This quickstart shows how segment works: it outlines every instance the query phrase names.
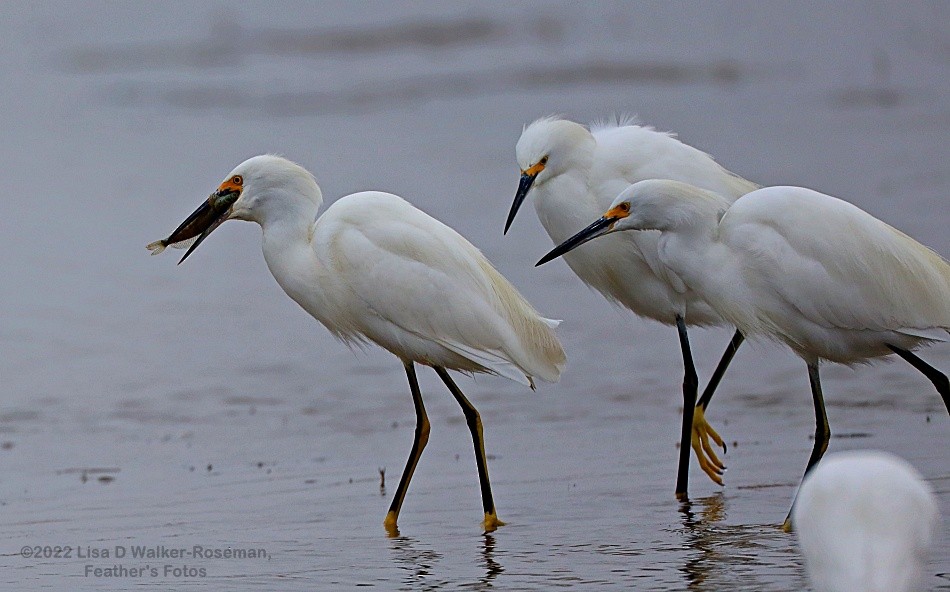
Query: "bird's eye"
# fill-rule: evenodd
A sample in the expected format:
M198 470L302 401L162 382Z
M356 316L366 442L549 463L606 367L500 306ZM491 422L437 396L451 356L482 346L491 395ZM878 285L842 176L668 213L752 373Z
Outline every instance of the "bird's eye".
M630 205L629 202L621 202L616 208L625 213L629 213L630 209Z
M231 180L233 184L240 186L243 184L243 177L239 175L235 175Z
M542 157L539 162L542 165L546 165L549 159L549 156L545 155L547 156Z

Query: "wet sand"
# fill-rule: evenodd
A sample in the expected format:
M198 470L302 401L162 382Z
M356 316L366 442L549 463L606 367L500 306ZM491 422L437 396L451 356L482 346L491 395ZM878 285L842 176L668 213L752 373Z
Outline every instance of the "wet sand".
M470 589L807 590L794 538L779 531L811 447L813 417L804 363L773 344L744 345L706 415L730 443L724 489L713 484L692 464L689 505L673 499L681 369L675 331L614 309L580 283L563 263L532 267L551 244L528 207L505 238L500 234L518 180L513 148L524 123L555 111L584 122L626 111L715 155L725 166L761 184L802 184L848 199L947 256L950 252L946 136L950 128L947 9L942 5L752 8L741 4L709 5L681 14L683 6L551 3L506 6L393 4L363 15L342 2L253 11L240 5L169 4L152 10L101 3L14 7L1 27L3 190L0 391L0 586L21 590L78 589ZM250 224L229 223L180 268L172 255L150 258L143 246L174 228L238 161L266 150L281 153L314 170L328 202L354 190L386 188L464 233L545 315L558 318L570 365L561 382L532 391L496 377L457 381L482 414L496 502L506 526L485 536L471 444L460 410L430 370L419 372L433 431L403 508L400 538L387 539L381 523L411 443L414 415L400 362L382 351L350 352L283 295L262 262L259 231ZM936 489L944 518L921 589L950 590L950 491L950 419L928 381L898 359L871 367L822 369L834 451L876 447L908 458ZM264 549L266 558L114 558L116 546L193 550L195 545L214 550ZM701 377L708 377L730 332L696 330L693 342ZM72 547L71 558L22 557L21 546L58 546ZM87 575L85 566L159 569L158 575ZM920 354L939 369L950 372L950 348L942 344Z

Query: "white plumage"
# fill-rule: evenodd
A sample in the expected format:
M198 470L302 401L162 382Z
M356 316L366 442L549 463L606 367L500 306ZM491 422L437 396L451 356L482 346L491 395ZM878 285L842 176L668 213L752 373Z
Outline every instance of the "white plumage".
M516 147L517 162L523 172L536 167L546 157L546 162L533 177L529 189L538 217L554 244L559 244L602 214L621 191L633 183L647 179L675 179L717 192L730 202L759 186L725 169L705 153L676 139L671 135L638 125L603 125L590 131L579 123L557 118L542 118L525 127ZM671 325L676 314L684 315L688 325L722 324L722 320L696 294L681 291L657 274L656 234L616 235L579 248L563 257L571 269L589 286L638 315Z
M552 329L558 323L541 317L475 247L456 232L395 195L379 192L363 192L339 198L315 223L309 245L315 256L310 263L289 258L295 264L288 269L285 258L295 247L285 242L268 240L268 227L264 226L264 254L270 270L292 298L343 340L369 340L405 360L467 372L490 372L530 385L533 377L556 382L566 359ZM313 270L314 277L302 287L298 281L307 274L297 267L302 264ZM301 211L300 217L312 219L311 212Z
M886 343L912 349L922 337L944 340L948 335L938 330L950 327L950 266L939 255L892 227L847 202L805 188L773 187L760 190L728 211L719 227L720 238L750 264L742 270L743 280L761 292L768 291L779 298L758 299L760 321L772 326L773 331L750 328L753 332L777 335L807 360L819 358L846 364L893 353L882 344Z
M553 331L558 322L542 318L478 250L456 232L394 195L375 191L356 193L339 199L317 218L323 195L311 174L300 166L280 157L264 155L251 158L235 168L212 196L168 238L148 245L155 251L196 238L192 250L223 221L235 218L259 223L263 232L263 254L269 269L285 292L343 342L373 342L398 356L405 365L417 412L417 426L412 452L385 523L392 533L414 467L427 440L429 427L415 375L414 362L434 367L462 407L473 437L485 511L485 529L492 530L499 524L489 486L480 417L446 372L447 368L469 373L488 372L534 386L534 378L556 382L565 363L565 355Z
M728 203L758 186L723 168L707 154L665 133L624 121L594 126L591 131L576 122L550 117L537 120L525 128L516 146L517 162L522 171L521 184L509 214L506 233L529 190L540 221L555 244L561 243L604 212L619 192L637 181L655 178L677 179L720 193ZM656 233L638 233L612 236L571 251L563 257L571 269L585 283L613 301L640 315L666 324L717 325L724 322L695 292L668 275L658 257ZM707 442L710 436L722 447L724 443L704 419L704 410L742 337L737 334L696 407L693 367L684 328L680 329L686 369L683 427L676 495L686 496L690 443L702 468L717 484L724 467Z
M801 187L767 187L748 194L726 208L718 195L675 182L655 180L635 184L618 196L615 204L630 203L630 214L616 223L614 230L641 229L660 230L659 255L668 269L705 298L725 318L746 334L782 340L809 363L825 360L851 364L894 353L887 345L910 349L930 340L945 340L950 329L950 265L936 253L848 202Z
M702 296L718 313L745 334L783 341L806 361L816 412L815 444L806 468L806 475L826 451L830 435L818 370L821 360L855 365L895 352L926 376L934 385L950 412L950 380L910 351L933 341L946 341L950 330L950 264L933 251L849 203L802 187L768 187L751 192L728 206L719 195L673 180L650 180L637 183L622 191L602 218L558 247L542 260L547 260L596 237L624 230L659 231L658 255L668 273Z
M909 463L891 454L874 451L852 451L828 455L802 482L793 511L793 520L809 577L816 592L907 592L914 590L936 530L939 516L935 497L930 487Z

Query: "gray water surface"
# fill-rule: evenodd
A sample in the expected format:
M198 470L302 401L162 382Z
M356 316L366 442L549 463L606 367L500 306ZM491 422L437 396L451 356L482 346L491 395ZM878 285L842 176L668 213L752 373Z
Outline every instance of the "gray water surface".
M341 1L314 3L7 3L0 24L0 162L4 162L0 222L0 530L0 587L19 590L112 589L472 589L807 590L794 538L779 531L811 447L814 422L804 363L776 345L742 348L706 416L730 443L724 489L713 484L693 465L689 505L673 499L680 407L681 360L674 330L615 309L581 284L561 261L533 268L550 243L529 206L506 237L501 232L518 180L513 147L525 123L555 112L583 122L628 113L715 155L726 167L762 184L802 184L849 200L949 256L950 5L943 3L669 3L483 2L358 4ZM458 379L482 414L496 503L507 525L486 536L479 529L481 507L469 436L459 409L430 370L419 372L433 431L402 511L400 538L387 539L381 523L411 444L414 415L401 364L386 351L345 349L283 294L264 266L257 227L230 222L179 268L174 254L150 259L143 245L168 234L238 162L261 152L278 152L315 172L328 202L354 190L383 189L397 193L465 234L545 315L559 319L570 364L560 383L531 391L500 378ZM950 418L929 382L900 360L854 369L830 366L822 370L835 451L878 447L909 459L937 491L943 516L950 516ZM265 559L152 560L76 557L133 546L265 549ZM926 569L924 590L950 590L950 537L945 519ZM701 376L708 376L730 335L723 329L691 332ZM159 576L86 576L86 565L105 567L159 567ZM19 549L32 545L71 546L72 558L24 558ZM950 372L950 347L941 344L921 353L934 366ZM204 576L164 575L187 564Z

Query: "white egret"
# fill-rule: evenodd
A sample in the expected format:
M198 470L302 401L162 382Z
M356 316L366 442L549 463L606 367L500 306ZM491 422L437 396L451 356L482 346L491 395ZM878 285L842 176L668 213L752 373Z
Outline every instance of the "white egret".
M633 182L652 178L667 178L683 181L717 192L730 202L759 186L726 170L704 152L683 143L671 135L626 122L588 128L577 123L559 118L542 118L525 127L515 149L522 175L505 227L506 234L529 191L539 219L554 243L559 244L606 210L618 193ZM684 362L684 409L675 495L683 499L687 494L690 444L704 473L721 486L724 467L709 443L710 436L725 451L725 443L705 420L704 412L743 337L736 332L701 397L697 403L698 382L688 341L686 325L701 326L723 324L722 319L691 290L683 290L660 271L655 234L614 236L565 255L565 261L580 279L612 301L644 317L677 326Z
M851 451L827 455L802 482L793 513L795 528L809 577L816 592L911 592L919 579L922 565L933 539L939 517L936 498L929 486L909 463L891 454L875 451Z
M556 382L565 363L565 355L553 331L558 322L541 317L477 249L456 232L393 194L371 191L341 197L317 218L323 195L311 174L298 165L277 156L254 156L236 167L212 195L170 237L147 246L156 254L169 245L196 239L182 261L219 225L230 218L257 222L263 230L263 254L268 268L285 292L340 340L349 343L375 343L399 357L404 364L416 412L416 427L410 455L384 523L390 533L395 533L398 515L412 475L428 439L429 426L413 364L432 366L462 408L473 439L484 512L484 529L489 532L503 523L498 519L489 482L480 415L448 374L448 370L497 374L534 387L533 378Z
M658 253L663 271L674 282L698 293L724 318L747 336L761 336L784 342L806 361L816 416L814 446L806 468L806 475L826 451L830 436L819 376L819 362L824 360L846 364L863 363L895 352L931 380L950 413L950 384L947 377L911 352L918 346L947 340L950 329L950 264L933 251L848 202L801 187L765 187L743 196L729 207L720 196L687 184L668 180L646 180L623 190L602 217L540 259L539 265L598 236L624 230L659 230ZM788 531L792 524L787 517L784 527Z

